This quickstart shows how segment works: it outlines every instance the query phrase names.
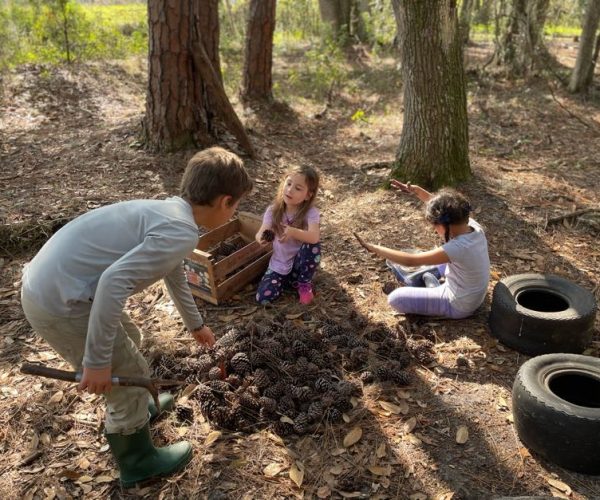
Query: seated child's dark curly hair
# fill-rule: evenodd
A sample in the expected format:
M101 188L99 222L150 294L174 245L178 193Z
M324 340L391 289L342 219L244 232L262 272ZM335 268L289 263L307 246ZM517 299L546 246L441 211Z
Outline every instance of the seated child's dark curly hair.
M449 226L452 224L463 224L468 222L471 209L470 203L464 195L453 189L449 188L443 188L434 195L427 203L425 208L427 221L433 224L439 224L445 226L445 240L448 241L450 231Z

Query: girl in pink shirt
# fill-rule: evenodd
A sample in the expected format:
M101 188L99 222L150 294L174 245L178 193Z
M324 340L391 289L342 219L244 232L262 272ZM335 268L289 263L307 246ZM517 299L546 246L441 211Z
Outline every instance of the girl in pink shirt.
M274 201L266 210L263 219L263 223L256 236L256 240L264 246L273 242L273 252L268 268L259 285L256 296L257 303L264 304L272 302L280 296L284 287L292 286L298 289L300 304L310 304L314 298L312 279L321 259L320 240L320 211L313 206L319 186L319 176L316 170L309 166L301 166L288 172L281 183Z

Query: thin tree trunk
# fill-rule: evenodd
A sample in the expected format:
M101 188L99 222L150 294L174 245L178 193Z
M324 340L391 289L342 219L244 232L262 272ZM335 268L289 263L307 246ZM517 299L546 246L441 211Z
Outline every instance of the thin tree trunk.
M470 42L470 34L471 20L473 8L474 0L463 0L461 7L459 18L459 24L461 35L462 42L465 46Z
M600 0L589 0L586 10L576 63L569 84L569 92L576 93L586 91L592 80L594 64L594 44L600 20Z
M455 2L451 0L439 0L424 2L405 0L393 0L394 12L400 13L397 19L401 42L402 73L404 88L404 115L402 132L392 176L435 189L445 185L453 185L470 177L470 168L468 154L468 127L465 80L463 66L463 54Z
M596 38L594 51L592 59L592 63L590 66L586 80L586 89L592 84L595 69L599 54L600 54L600 32Z
M276 0L251 0L248 16L248 20L245 44L245 57L241 98L246 101L257 100L272 100L272 61L273 35L275 27Z

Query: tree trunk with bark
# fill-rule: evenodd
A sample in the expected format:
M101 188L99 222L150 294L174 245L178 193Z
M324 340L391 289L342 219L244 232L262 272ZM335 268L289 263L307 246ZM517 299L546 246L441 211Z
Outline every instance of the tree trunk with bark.
M459 18L459 27L460 27L462 43L466 45L470 42L470 30L471 22L474 0L463 0L462 3Z
M249 8L247 28L245 43L245 57L242 88L241 96L244 101L272 100L272 61L273 35L275 27L276 0L251 0Z
M543 42L543 30L550 0L511 0L505 12L499 12L506 19L497 23L498 29L494 59L497 65L506 67L509 73L515 76L526 76L533 68L538 57L547 57L548 53Z
M322 21L330 26L334 37L339 40L348 43L350 39L352 0L319 0L319 5Z
M465 80L463 66L463 53L455 0L434 0L427 2L404 0L393 0L394 12L398 12L397 22L401 40L400 44L404 90L404 115L402 133L392 173L393 177L434 189L448 185L453 185L468 178L471 174L468 153L468 125Z
M596 34L600 21L600 0L589 0L586 9L581 37L579 43L579 48L576 63L569 84L569 91L573 93L584 92L587 90L593 79L593 73L595 64L594 53L594 46L600 44L600 34L596 42Z
M249 140L226 95L221 80L219 52L218 0L172 0L168 3L158 0L148 0L149 39L149 70L144 131L147 147L154 151L171 151L198 146L204 147L215 143L220 121L226 124L247 152L253 153Z

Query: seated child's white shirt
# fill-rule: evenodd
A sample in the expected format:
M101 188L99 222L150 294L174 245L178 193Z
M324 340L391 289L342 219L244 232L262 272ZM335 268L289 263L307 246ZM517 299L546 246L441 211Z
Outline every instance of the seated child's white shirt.
M469 219L469 225L475 231L455 237L442 246L450 261L446 271L446 286L450 295L450 302L453 308L466 312L472 312L480 306L484 299L486 294L490 276L490 264L486 236L481 226L474 219Z

